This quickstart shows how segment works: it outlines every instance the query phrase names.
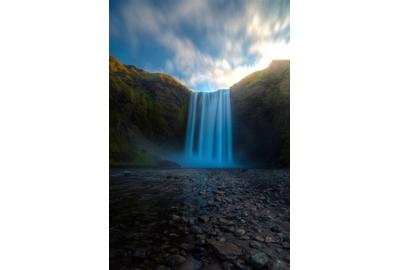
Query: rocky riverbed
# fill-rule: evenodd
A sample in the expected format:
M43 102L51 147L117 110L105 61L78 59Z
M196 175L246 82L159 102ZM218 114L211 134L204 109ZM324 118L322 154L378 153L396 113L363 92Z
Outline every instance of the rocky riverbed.
M289 170L227 169L171 169L161 170L139 169L110 169L110 269L151 269L162 270L173 269L188 270L203 269L207 270L230 269L289 269L290 238L289 227Z

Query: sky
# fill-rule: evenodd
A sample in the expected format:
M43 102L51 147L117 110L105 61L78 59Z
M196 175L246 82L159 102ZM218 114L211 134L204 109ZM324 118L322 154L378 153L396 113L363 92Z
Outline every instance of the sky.
M247 75L255 71L266 68L272 59L289 59L290 27L289 0L231 0L227 1L213 0L198 0L194 1L182 0L110 0L110 54L125 64L130 64L154 72L162 72L173 76L193 90L202 91L210 91L223 88L228 88Z

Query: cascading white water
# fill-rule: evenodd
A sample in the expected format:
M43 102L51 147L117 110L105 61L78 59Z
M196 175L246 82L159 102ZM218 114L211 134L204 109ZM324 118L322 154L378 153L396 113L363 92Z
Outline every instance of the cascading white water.
M192 92L190 99L188 118L188 123L186 135L185 154L185 163L187 166L202 167L220 167L231 166L233 162L232 129L230 91L226 88L212 92Z

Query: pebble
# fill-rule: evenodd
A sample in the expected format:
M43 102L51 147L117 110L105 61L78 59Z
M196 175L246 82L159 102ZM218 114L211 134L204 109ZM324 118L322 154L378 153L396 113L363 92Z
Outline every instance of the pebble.
M172 264L175 265L179 265L183 264L186 260L186 258L180 255L173 255L171 259L172 259Z
M281 232L281 228L280 230L279 226L275 226L277 225L271 227L271 231L274 232L278 233Z
M265 238L265 242L268 243L276 242L276 240L271 236L266 236Z
M181 220L179 219L181 218L177 215L173 214L172 216L172 220L175 221Z
M243 229L238 229L235 231L235 235L237 236L241 236L245 234L247 232Z
M184 243L180 245L181 248L185 250L189 251L193 249L194 249L194 245L192 244L186 243Z
M264 242L264 238L261 236L258 235L254 237L254 239L260 242Z
M289 265L288 265L284 262L280 261L282 260L279 260L279 259L275 261L272 267L272 270L288 270L290 269Z
M191 229L193 233L197 234L201 234L203 232L201 228L199 226L193 225Z
M142 259L146 258L146 250L141 248L140 249L136 249L133 254L133 257Z
M255 241L251 241L249 244L249 246L253 248L260 249L261 248L261 244L259 242Z
M285 187L277 185L272 174L268 177L254 170L249 170L240 177L223 170L210 171L206 176L193 174L188 169L187 176L178 175L183 188L183 194L181 186L177 186L176 181L164 181L159 188L157 181L166 178L166 172L162 178L147 174L142 178L151 180L151 187L138 180L137 187L129 187L123 192L130 195L129 199L133 200L132 194L142 194L139 205L128 209L131 217L147 214L146 219L115 219L122 223L129 224L128 227L115 224L110 225L110 237L114 238L112 249L116 250L111 257L117 263L126 252L127 256L124 262L128 269L142 268L147 269L166 270L179 269L183 270L202 269L207 270L238 269L247 270L252 269L287 270L289 258L289 197L280 199L276 197L286 195ZM247 179L255 183L267 182L266 191L262 188L249 189ZM148 250L134 246L127 249L117 247L122 240L123 245L134 241L135 245L148 246ZM169 201L164 198L163 191L167 191L173 200ZM184 201L176 200L175 191ZM172 178L176 178L174 171L168 171ZM168 213L167 218L163 218L162 210ZM272 188L280 191L271 194ZM155 263L155 267L150 267L149 262ZM208 175L218 176L211 180ZM117 235L122 235L121 240L117 239ZM138 265L132 265L137 259ZM123 196L118 192L118 198Z
M201 216L200 215L199 219L201 222L206 223L209 221L209 217L205 215Z
M170 270L172 269L163 265L161 265L157 267L156 270Z

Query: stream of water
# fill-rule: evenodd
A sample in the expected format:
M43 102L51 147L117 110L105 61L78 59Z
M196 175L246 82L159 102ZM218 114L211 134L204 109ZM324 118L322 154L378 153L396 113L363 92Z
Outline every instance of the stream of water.
M189 106L185 148L185 165L191 167L228 167L233 166L232 126L230 91L227 89L221 89L213 92L192 92Z

